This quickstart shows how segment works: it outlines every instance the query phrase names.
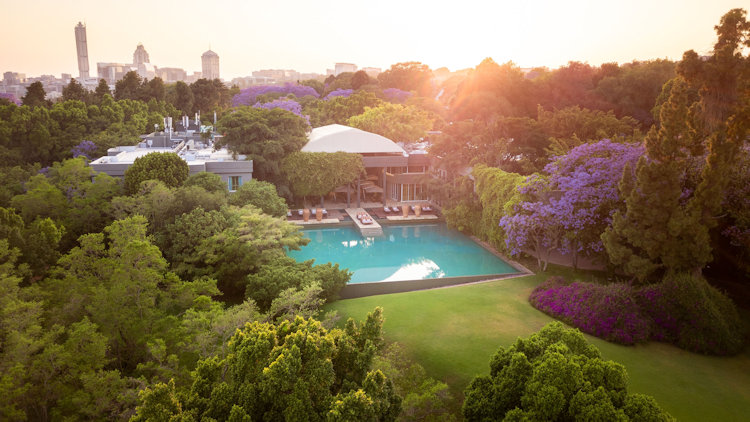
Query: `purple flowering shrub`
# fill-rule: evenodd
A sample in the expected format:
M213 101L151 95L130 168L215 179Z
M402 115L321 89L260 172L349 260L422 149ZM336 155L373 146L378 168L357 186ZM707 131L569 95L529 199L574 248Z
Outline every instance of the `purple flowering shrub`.
M240 91L240 93L235 95L232 100L233 107L245 105L254 105L257 101L257 97L261 95L273 93L279 93L283 95L289 95L291 94L299 98L306 96L312 96L318 99L319 95L315 89L309 86L286 83L283 85L259 85L246 88Z
M636 287L624 283L602 284L578 282L567 282L560 277L552 277L535 288L529 299L532 306L587 333L613 342L630 345L651 340L671 343L689 351L717 355L737 354L743 347L743 326L737 310L731 300L701 278L683 275L670 277L658 284Z
M324 97L324 100L328 100L332 98L338 97L342 97L346 98L353 94L354 90L352 89L336 89Z
M640 311L639 307L633 296L633 289L629 285L620 283L605 285L577 282L567 283L560 277L551 277L532 292L529 300L534 307L569 324L574 326L587 333L614 342L629 345L647 341L650 337L651 323Z

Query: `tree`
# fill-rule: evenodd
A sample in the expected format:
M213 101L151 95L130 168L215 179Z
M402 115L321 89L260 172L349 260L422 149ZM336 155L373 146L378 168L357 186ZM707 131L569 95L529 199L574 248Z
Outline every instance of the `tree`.
M169 187L176 187L181 186L188 177L189 169L187 163L175 153L150 153L140 157L136 158L134 162L125 172L124 179L125 189L127 193L132 195L138 191L142 182L148 180L159 180Z
M188 177L184 183L184 186L188 187L193 186L197 186L202 188L211 193L228 193L228 189L227 185L218 174L203 171Z
M95 103L100 105L105 95L111 95L111 92L107 83L105 79L100 79L98 84L94 92Z
M406 143L415 142L426 135L426 132L432 129L433 121L426 112L415 107L389 103L385 103L375 108L367 108L362 114L348 118L348 125L367 131L379 134L396 142L402 142Z
M350 319L345 330L325 330L318 321L298 317L292 321L283 321L276 325L269 323L248 323L228 341L229 353L223 358L218 356L201 360L193 376L192 387L187 391L176 391L174 384L161 384L143 392L135 420L145 420L149 417L175 418L184 412L191 412L197 419L234 420L265 419L272 420L371 420L394 421L399 413L401 399L394 392L392 383L380 372L369 370L375 352L382 344L380 329L383 322L379 308L369 315L366 322L360 326Z
M62 97L64 101L71 100L77 100L83 102L88 102L89 97L90 93L77 80L73 78L66 87L63 88Z
M222 109L229 106L232 98L230 91L219 79L210 80L203 78L193 82L190 86L194 98L193 106L193 110L206 115Z
M495 420L637 420L666 421L674 419L659 407L653 398L639 394L627 394L627 375L624 367L618 363L603 360L598 349L588 343L579 330L567 329L562 323L556 322L548 325L526 339L519 338L513 345L506 349L501 347L490 361L490 374L476 377L467 388L462 412L466 421Z
M265 213L276 217L280 217L286 215L287 209L287 205L283 198L279 196L274 185L270 183L256 180L251 180L242 184L237 191L230 196L229 203L236 206L252 205L259 208Z
M174 86L174 97L169 100L175 107L183 112L183 114L189 114L193 112L194 97L193 93L190 87L182 81L177 81Z
M364 70L356 71L352 77L351 85L353 90L359 90L362 86L370 84L371 80L368 74Z
M316 196L323 196L340 186L350 183L364 172L364 166L361 155L342 152L330 153L319 152L315 153L305 152L296 152L289 155L282 163L282 168L293 192L297 197Z
M288 111L275 108L270 110L251 107L239 107L221 118L218 124L218 129L225 135L215 143L217 148L226 147L234 154L244 154L253 161L254 175L257 179L274 183L282 196L288 196L288 189L285 185L281 172L281 161L292 152L299 151L307 141L306 133L308 126L304 119Z
M141 77L134 71L128 71L123 77L123 78L115 83L114 97L116 100L129 99L134 100L140 97L141 86L143 82Z
M716 226L721 209L722 196L729 181L728 177L740 146L746 140L750 118L747 106L747 80L742 76L749 59L742 54L750 29L743 9L733 9L722 17L720 25L715 27L718 36L713 55L704 62L692 51L686 52L678 68L679 77L672 81L668 102L660 107L660 128L652 128L646 139L646 156L638 162L635 180L623 178L621 189L626 198L626 210L615 215L612 227L602 236L611 262L643 282L657 272L665 272L669 275L684 272L698 273L712 259L709 230ZM691 180L689 169L702 156L706 157L698 176ZM700 102L689 103L691 87L699 92Z
M358 91L348 96L337 96L323 100L315 100L309 101L304 105L303 110L305 114L310 116L310 123L312 127L318 127L333 124L340 124L345 125L350 117L358 115L363 113L367 107L376 107L382 102L372 92L366 91Z
M391 68L383 72L378 75L378 80L383 88L397 88L406 91L416 91L418 95L425 96L429 96L432 91L432 72L428 66L419 62L403 62L392 65Z
M22 104L31 107L45 107L49 106L49 102L46 99L46 93L41 82L32 82L27 89L26 94L22 98Z

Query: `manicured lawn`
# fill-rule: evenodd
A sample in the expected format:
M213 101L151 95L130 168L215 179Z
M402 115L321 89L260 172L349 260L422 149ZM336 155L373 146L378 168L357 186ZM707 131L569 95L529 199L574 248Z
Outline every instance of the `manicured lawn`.
M553 319L529 306L527 298L534 286L546 279L546 274L458 287L337 301L327 308L337 310L344 320L350 316L361 321L376 305L383 308L385 317L384 332L387 340L401 343L415 361L423 365L431 376L447 383L458 396L475 375L488 373L489 358L501 346L509 346L518 337L526 337ZM669 412L679 420L710 420L733 421L747 420L750 410L750 351L746 348L742 355L731 357L710 357L687 352L667 344L651 343L634 347L616 345L590 336L586 337L602 351L603 357L622 363L628 371L630 391L652 395ZM571 275L571 270L552 270L561 271Z

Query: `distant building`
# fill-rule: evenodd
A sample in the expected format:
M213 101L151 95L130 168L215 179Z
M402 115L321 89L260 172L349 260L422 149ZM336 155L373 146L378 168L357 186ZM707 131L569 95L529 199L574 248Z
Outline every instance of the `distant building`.
M7 86L14 85L18 85L26 82L26 75L23 73L14 72L8 71L9 72L4 72L3 77L3 84Z
M133 64L136 65L147 63L150 63L149 55L145 49L145 48L140 42L133 54Z
M179 81L183 81L187 80L187 73L184 69L178 68L160 68L162 67L156 69L156 76L160 77L165 83L173 83Z
M202 54L201 58L202 64L202 72L203 78L211 80L220 78L219 65L219 58L218 54L209 49L209 50Z
M75 28L76 47L79 72L79 78L84 80L89 78L89 63L87 45L86 27L80 21Z
M381 68L371 67L365 67L361 69L361 70L368 74L371 77L376 77L382 72Z
M336 63L335 65L334 72L334 76L338 76L342 73L348 72L352 72L352 73L357 71L357 67L355 64L349 63Z
M125 74L131 71L137 71L138 69L131 64L115 63L105 63L99 62L97 65L97 71L98 79L103 79L110 85L114 85L119 80L123 78Z

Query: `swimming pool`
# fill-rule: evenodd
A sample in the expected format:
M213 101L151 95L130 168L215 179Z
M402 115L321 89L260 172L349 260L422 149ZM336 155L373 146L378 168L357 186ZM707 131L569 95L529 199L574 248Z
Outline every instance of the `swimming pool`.
M516 269L456 230L450 229L444 224L412 224L408 225L383 225L384 237L363 237L355 227L345 227L314 229L305 229L304 234L312 240L299 251L289 251L287 254L299 262L312 259L319 264L330 262L335 263L353 272L350 284L370 282L411 280L518 273Z

